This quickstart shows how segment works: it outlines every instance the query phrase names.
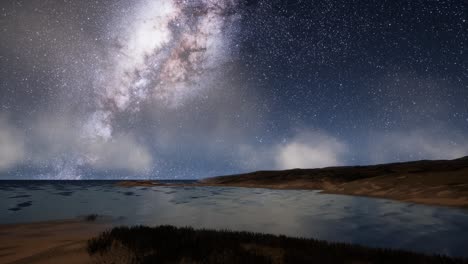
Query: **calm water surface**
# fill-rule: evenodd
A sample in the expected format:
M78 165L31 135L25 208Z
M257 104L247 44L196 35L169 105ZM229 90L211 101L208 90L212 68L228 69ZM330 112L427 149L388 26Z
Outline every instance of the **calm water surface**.
M349 242L378 247L404 248L416 251L468 257L468 210L460 209L410 204L387 200L339 195L321 194L316 191L257 189L218 187L135 187L129 188L117 187L113 181L0 181L0 223L15 223L72 218L92 213L111 216L115 219L119 219L116 224L134 224L157 225L165 224L222 229L243 230L306 237L336 241Z

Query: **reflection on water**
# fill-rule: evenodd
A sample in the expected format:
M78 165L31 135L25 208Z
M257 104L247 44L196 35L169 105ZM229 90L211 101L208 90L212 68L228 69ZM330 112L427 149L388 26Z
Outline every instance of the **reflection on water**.
M72 218L93 213L112 216L116 219L123 219L117 224L135 224L156 225L165 224L222 229L243 230L315 238L336 241L350 242L379 247L389 247L409 249L418 251L468 257L468 210L410 204L387 200L338 195L322 194L315 191L254 189L219 187L136 187L128 188L118 187L111 181L1 181L0 186L0 223L13 223Z

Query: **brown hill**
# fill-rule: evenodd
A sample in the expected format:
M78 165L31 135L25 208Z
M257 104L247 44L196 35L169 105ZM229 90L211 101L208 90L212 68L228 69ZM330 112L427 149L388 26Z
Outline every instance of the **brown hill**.
M439 205L464 207L468 207L468 156L453 160L426 160L410 162L363 166L332 167L316 169L296 169L280 171L260 171L244 174L208 178L200 181L204 185L251 187L282 189L318 189L330 193L369 196L393 199L411 202Z

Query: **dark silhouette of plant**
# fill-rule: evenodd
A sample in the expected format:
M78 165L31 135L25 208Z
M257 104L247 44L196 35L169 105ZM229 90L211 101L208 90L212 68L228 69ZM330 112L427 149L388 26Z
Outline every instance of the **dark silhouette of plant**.
M98 217L98 215L96 214L90 214L86 216L85 217L85 221L91 222L95 221Z
M234 232L226 230L217 231L211 230L195 230L191 228L178 228L171 226L147 227L141 226L133 227L117 227L109 231L103 232L99 236L88 241L88 251L91 256L112 257L116 248L125 249L126 258L125 262L109 261L109 263L242 263L392 263L468 263L468 260L451 258L444 256L431 256L404 251L385 249L373 249L360 246L341 243L333 243L311 239L295 238L247 232Z

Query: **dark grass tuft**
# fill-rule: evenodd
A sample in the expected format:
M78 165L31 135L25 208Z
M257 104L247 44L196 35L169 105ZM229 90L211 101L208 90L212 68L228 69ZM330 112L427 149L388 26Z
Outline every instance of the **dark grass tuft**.
M92 222L96 220L97 220L98 216L97 214L90 214L86 216L85 217L85 221Z
M88 253L92 256L113 256L116 245L124 248L128 258L123 262L111 262L118 263L227 263L362 263L468 263L468 260L450 258L443 256L431 256L399 250L381 249L374 249L355 245L340 243L331 243L312 239L294 238L256 233L206 230L195 230L191 228L178 228L171 226L148 227L142 226L134 227L118 227L102 233L97 237L88 241Z

